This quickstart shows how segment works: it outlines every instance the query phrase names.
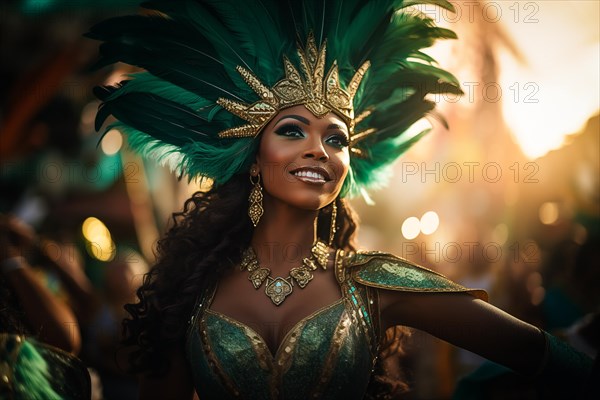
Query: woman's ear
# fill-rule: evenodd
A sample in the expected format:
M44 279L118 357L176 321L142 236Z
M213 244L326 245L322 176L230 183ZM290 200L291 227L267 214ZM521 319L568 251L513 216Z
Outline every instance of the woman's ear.
M251 165L250 171L250 175L253 177L259 176L260 170L258 166L258 161Z

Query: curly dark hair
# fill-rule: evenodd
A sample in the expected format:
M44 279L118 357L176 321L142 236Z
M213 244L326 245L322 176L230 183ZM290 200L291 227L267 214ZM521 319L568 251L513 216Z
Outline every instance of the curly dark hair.
M187 326L198 295L215 282L226 272L240 263L242 253L249 245L253 229L246 212L251 185L247 173L234 176L227 183L204 192L196 192L184 203L183 211L172 214L172 225L165 237L157 242L157 263L145 276L142 286L137 290L138 302L124 306L131 316L123 321L124 346L133 349L129 354L129 372L160 377L170 368L168 353L173 350L183 351ZM338 211L334 246L349 251L356 251L355 242L358 220L350 205L345 200L337 198L336 203ZM319 213L317 235L324 240L328 239L332 206L326 206Z

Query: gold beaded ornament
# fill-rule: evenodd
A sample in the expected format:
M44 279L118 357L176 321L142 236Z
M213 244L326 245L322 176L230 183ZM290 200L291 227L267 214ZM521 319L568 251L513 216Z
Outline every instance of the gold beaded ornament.
M240 268L249 272L248 278L252 283L255 289L259 289L266 280L265 293L277 307L293 292L294 282L303 289L314 278L313 271L320 267L325 270L327 267L329 252L329 247L321 241L317 241L312 247L310 257L304 258L301 266L292 268L287 278L280 277L272 278L270 269L266 267L261 267L252 246L245 250L242 257Z

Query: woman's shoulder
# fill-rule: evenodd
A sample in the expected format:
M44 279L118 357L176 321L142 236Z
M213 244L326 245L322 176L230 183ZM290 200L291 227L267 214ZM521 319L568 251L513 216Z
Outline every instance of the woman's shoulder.
M353 280L366 286L382 289L415 292L467 292L478 298L487 300L487 295L484 290L468 289L439 273L392 254L378 251L358 251L348 255L347 267Z

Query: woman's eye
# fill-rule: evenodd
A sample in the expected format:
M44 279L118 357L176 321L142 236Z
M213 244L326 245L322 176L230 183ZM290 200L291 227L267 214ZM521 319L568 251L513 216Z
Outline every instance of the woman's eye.
M341 148L346 147L349 145L349 141L345 135L338 134L332 136L327 139L327 142L333 145Z
M275 133L282 136L293 137L301 137L305 136L303 131L299 126L291 124L287 124L282 126L275 130Z

